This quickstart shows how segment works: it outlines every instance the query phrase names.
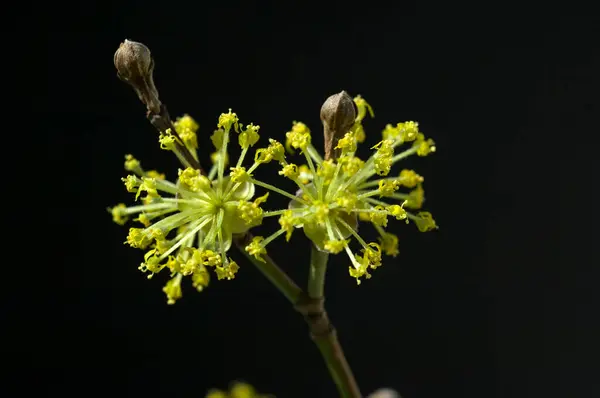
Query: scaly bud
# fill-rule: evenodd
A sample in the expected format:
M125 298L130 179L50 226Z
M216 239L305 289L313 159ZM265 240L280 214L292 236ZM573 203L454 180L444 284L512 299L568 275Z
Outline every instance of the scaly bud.
M126 39L119 47L114 56L114 64L117 70L117 76L123 81L131 85L136 92L141 101L145 104L149 112L159 114L161 110L161 104L153 80L153 74L154 62L151 56L150 51L144 44L132 41Z
M333 149L337 144L338 139L342 138L354 124L356 116L356 112L355 105L352 99L344 90L339 93L331 96L323 103L320 113L320 118L324 127L324 149L325 159L336 159L339 153Z

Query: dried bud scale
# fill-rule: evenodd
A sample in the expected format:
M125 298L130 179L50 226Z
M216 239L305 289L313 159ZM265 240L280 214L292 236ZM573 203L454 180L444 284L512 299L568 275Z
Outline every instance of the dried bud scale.
M330 96L323 104L321 108L320 117L323 124L324 130L325 160L337 157L334 151L337 141L345 135L355 122L356 114L355 104L346 91L341 91L340 93Z

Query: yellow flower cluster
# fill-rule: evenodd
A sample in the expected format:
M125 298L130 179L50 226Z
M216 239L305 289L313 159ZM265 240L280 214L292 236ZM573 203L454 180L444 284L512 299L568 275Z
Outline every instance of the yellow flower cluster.
M334 254L345 251L351 262L350 275L356 278L359 285L361 277L370 278L369 270L378 268L382 264L381 254L395 256L399 253L397 236L384 230L388 225L388 217L415 223L418 229L423 232L438 228L429 212L419 212L415 214L405 209L421 209L424 200L423 177L412 170L404 169L396 176L390 176L392 165L411 155L425 156L435 152L435 143L419 131L417 123L412 121L386 126L382 133L382 140L372 148L376 151L365 161L356 155L357 145L365 139L362 122L367 113L374 115L371 106L358 95L354 100L358 111L355 123L347 134L338 140L336 148L342 153L338 159L323 160L311 143L310 131L304 123L294 122L291 131L286 134L286 147L290 153L299 148L307 163L301 166L287 162L282 150L277 151L279 158L271 157L281 164L280 174L295 182L299 188L298 195L284 194L291 198L290 209L264 212L265 217L278 216L281 229L266 238L257 237L245 248L260 261L265 253L267 244L283 234L289 241L295 228L302 228L305 234L320 250ZM378 242L368 242L357 233L359 220L371 223L379 235ZM360 252L354 252L348 245L354 239L360 246ZM396 149L405 144L410 147L396 154ZM406 193L398 192L402 188L413 189ZM398 201L390 203L381 199Z
M263 211L261 206L267 199L268 193L253 200L255 185L252 173L262 162L257 162L247 171L242 165L248 150L259 141L259 126L251 124L244 127L239 121L237 115L230 110L219 117L217 128L211 137L216 149L212 156L214 164L207 176L189 166L183 155L178 149L177 140L188 149L194 158L198 158L196 133L199 127L195 120L187 115L177 119L174 124L177 135L168 130L160 134L159 141L161 148L174 152L185 167L178 171L177 180L173 182L166 180L165 176L155 171L145 171L138 160L131 155L125 157L125 169L132 173L123 179L127 191L135 194L135 200L141 200L142 204L128 207L123 203L109 209L115 222L123 226L133 216L138 216L132 220L141 223L141 227L131 227L125 243L146 251L140 270L147 273L149 278L166 268L172 276L163 289L170 305L182 296L181 284L183 277L190 276L194 287L200 291L208 285L210 279L209 268L213 269L218 279L233 279L239 268L236 262L227 256L234 234L241 234L262 223ZM232 131L236 131L242 152L228 176L226 172L228 137ZM258 152L256 157L279 158L273 142L270 149Z

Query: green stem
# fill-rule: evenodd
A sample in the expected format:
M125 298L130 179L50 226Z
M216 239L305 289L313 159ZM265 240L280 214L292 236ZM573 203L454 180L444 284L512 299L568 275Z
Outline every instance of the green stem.
M323 306L324 296L324 288L328 257L328 253L318 250L313 243L311 250L311 255L308 285L308 289L309 302L311 299L315 303L320 303L315 307L318 311L311 313L310 309L305 316L311 328L312 337L319 350L336 385L341 397L346 398L361 398L360 392L337 336L337 332L329 320L326 310Z
M318 299L323 297L324 293L324 288L328 257L328 253L319 251L313 244L312 246L310 264L308 287L308 293L309 297Z

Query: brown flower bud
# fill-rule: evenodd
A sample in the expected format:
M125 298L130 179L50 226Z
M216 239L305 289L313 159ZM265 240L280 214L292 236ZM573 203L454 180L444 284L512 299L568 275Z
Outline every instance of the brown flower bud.
M158 97L158 93L153 82L153 74L154 62L151 56L150 50L142 43L131 41L126 39L119 47L114 56L114 64L117 70L117 76L123 81L131 85L136 92L139 98L146 106L149 112L156 114L160 113L161 107L161 103Z
M334 150L338 140L344 136L354 124L356 116L356 111L354 102L347 92L343 91L339 93L331 96L326 100L322 106L320 114L320 118L323 124L324 130L324 147L325 159L337 158L339 151Z

